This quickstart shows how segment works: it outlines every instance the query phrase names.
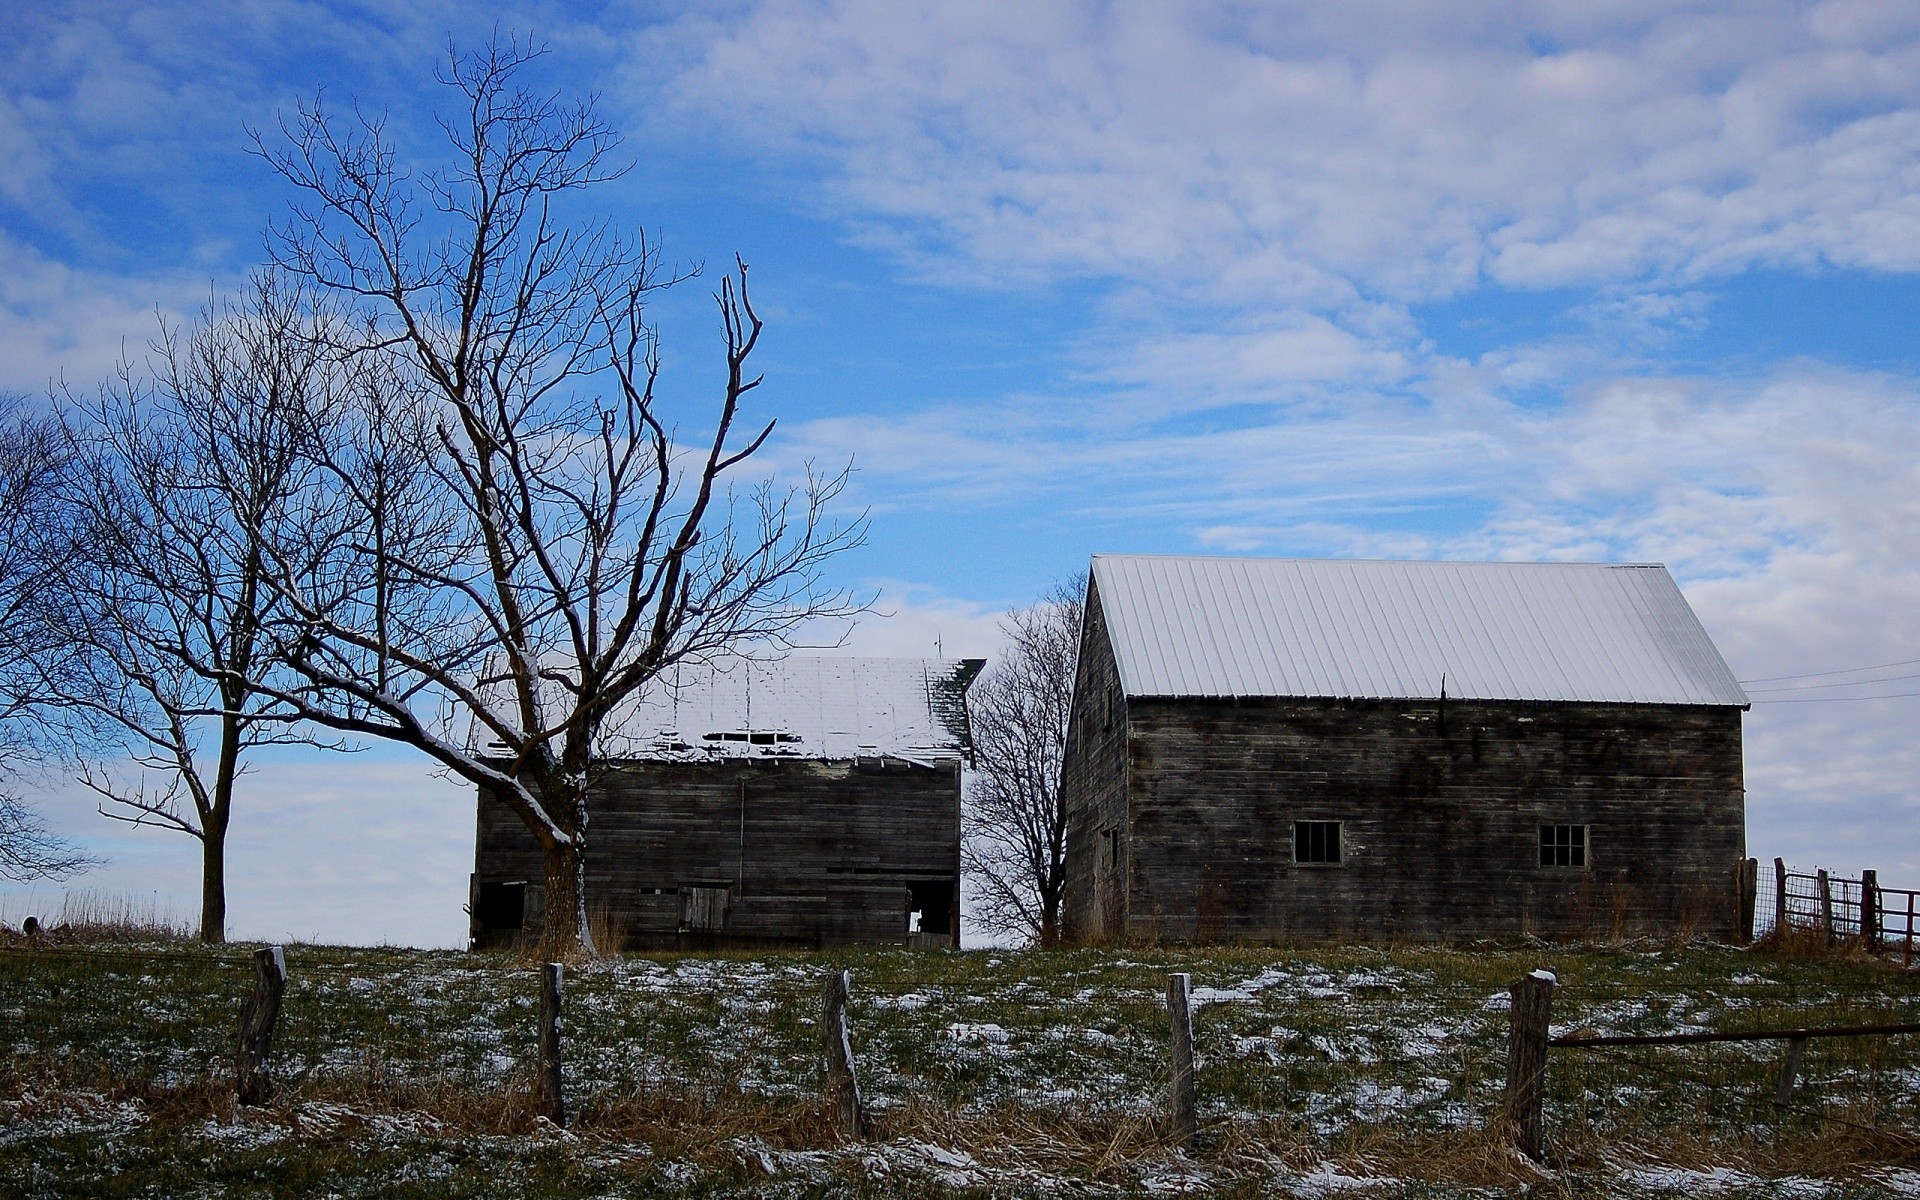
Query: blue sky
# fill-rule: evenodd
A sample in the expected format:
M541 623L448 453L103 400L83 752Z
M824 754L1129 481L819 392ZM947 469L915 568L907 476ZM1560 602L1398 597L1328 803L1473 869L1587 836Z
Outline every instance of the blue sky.
M1888 3L1045 4L739 3L720 5L386 5L203 0L192 4L23 4L0 7L0 388L41 394L55 378L83 386L170 317L240 283L285 195L245 139L304 96L383 109L405 143L432 152L433 69L445 42L529 30L552 48L541 69L553 86L592 92L625 132L636 169L599 202L686 262L750 261L767 328L763 404L782 421L767 469L852 460L874 535L842 564L845 582L883 595L853 645L878 652L991 651L995 616L1103 551L1666 561L1742 679L1920 659L1920 277L1920 5ZM394 752L339 764L265 763L235 826L235 931L442 942L457 937L471 829L462 794ZM1824 699L1915 690L1911 682L1807 692L1821 702L1757 704L1747 723L1751 851L1920 883L1918 699ZM48 812L116 858L91 884L187 901L193 890L189 847L110 829L71 793L49 783ZM670 398L690 413L715 382L719 331L697 281L662 302Z

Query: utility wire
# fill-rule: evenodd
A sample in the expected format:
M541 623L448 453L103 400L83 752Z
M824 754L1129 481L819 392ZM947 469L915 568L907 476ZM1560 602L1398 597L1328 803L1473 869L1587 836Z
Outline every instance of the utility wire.
M1800 697L1784 697L1752 700L1752 704L1759 704L1868 701L1915 697L1920 695L1920 691L1879 695L1859 696Z
M1881 683L1920 679L1920 673L1909 673L1900 675L1857 680L1846 680L1822 683L1787 684L1775 687L1754 688L1748 689L1756 694L1790 691L1827 689L1864 686Z
M1738 680L1743 685L1747 684L1822 677L1831 675L1856 673L1905 666L1920 665L1920 659L1914 659L1875 665L1798 674L1756 678L1749 680Z

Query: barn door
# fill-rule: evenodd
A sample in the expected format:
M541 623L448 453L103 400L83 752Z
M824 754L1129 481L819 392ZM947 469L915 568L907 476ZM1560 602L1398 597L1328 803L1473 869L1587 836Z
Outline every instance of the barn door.
M680 889L681 904L680 927L683 932L716 933L725 930L731 888L727 886L687 886Z

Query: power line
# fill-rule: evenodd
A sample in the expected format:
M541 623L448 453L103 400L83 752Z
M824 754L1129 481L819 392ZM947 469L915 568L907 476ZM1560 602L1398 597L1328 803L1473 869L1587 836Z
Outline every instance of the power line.
M1901 675L1858 680L1847 680L1824 683L1790 684L1778 687L1749 689L1758 694L1786 691L1810 690L1865 686L1878 683L1895 682L1920 678L1920 673L1910 673Z
M1903 666L1920 665L1920 659L1914 659L1875 665L1781 676L1760 678L1737 681L1744 685L1754 683L1770 682L1821 677L1840 674L1851 674Z
M1839 702L1867 701L1915 697L1920 697L1920 692L1907 692L1878 695L1862 696L1817 697L1786 697L1770 699L1758 699L1751 702L1756 704Z

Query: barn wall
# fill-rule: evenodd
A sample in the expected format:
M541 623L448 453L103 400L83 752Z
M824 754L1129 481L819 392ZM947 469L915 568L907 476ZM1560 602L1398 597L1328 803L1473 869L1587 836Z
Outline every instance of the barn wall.
M1063 900L1063 936L1070 942L1100 941L1119 936L1125 924L1130 838L1127 786L1128 710L1097 589L1090 581L1061 781L1062 802L1068 814L1066 884Z
M605 904L631 948L767 944L824 945L903 941L912 886L920 889L922 906L945 890L941 911L923 914L923 928L952 930L958 917L959 764L932 767L877 758L856 763L810 761L624 765L609 772L592 794L588 867L589 907ZM476 858L476 884L541 879L538 847L523 825L496 797L482 793ZM692 925L707 911L720 912L722 929L684 931L691 888L724 889L724 896L699 892ZM482 945L501 941L498 931L476 931Z
M1248 701L1156 701L1134 698L1129 707L1134 836L1128 932L1130 939L1430 939L1531 934L1554 938L1690 929L1719 934L1732 924L1731 871L1745 851L1740 710L1729 708L1566 704L1428 702ZM1291 837L1294 820L1341 820L1346 861L1339 865L1294 864ZM1538 866L1540 824L1590 825L1588 869Z

